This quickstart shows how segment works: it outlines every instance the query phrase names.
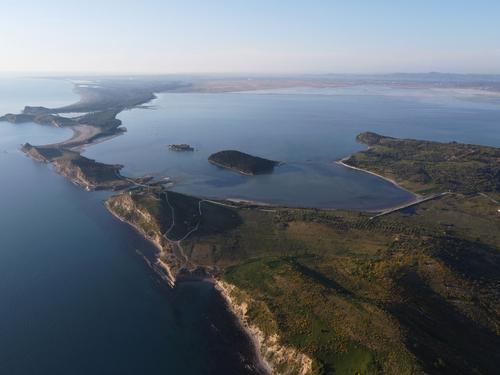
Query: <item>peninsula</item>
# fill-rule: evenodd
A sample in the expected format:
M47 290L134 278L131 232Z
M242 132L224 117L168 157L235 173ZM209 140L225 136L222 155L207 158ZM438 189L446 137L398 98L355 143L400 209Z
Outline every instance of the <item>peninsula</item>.
M234 150L223 150L225 151L220 151L209 156L208 161L217 166L238 172L245 175L253 175L270 173L275 169L273 168L281 163L279 162L255 156Z
M22 150L33 159L53 164L57 171L88 190L132 188L108 198L105 205L113 215L132 226L157 245L158 251L148 261L152 268L172 286L184 276L210 278L225 298L229 307L256 341L261 355L274 373L310 375L338 373L389 374L440 373L496 373L500 361L500 287L500 239L499 149L492 147L391 138L373 133L361 133L357 139L370 147L343 160L343 165L380 175L420 194L453 192L431 200L423 200L409 211L396 209L383 216L351 211L259 206L240 202L205 199L173 192L159 184L147 183L147 179L131 179L120 175L121 166L105 164L83 157L78 149L94 141L119 134L121 123L116 117L123 109L143 103L154 94L148 88L140 89L135 81L120 102L98 83L87 100L63 108L26 107L22 114L3 116L4 120L16 123L29 121L56 126L67 126L74 130L73 138L60 143L42 146L24 145ZM228 149L211 155L208 160L216 165L250 175L271 172L278 162ZM64 118L59 114L86 110L85 114ZM93 94L102 96L102 102L92 99Z
M32 158L39 161L53 164L56 171L69 179L74 183L89 191L94 190L120 190L131 186L143 184L149 180L149 177L131 179L123 176L119 173L123 166L119 165L104 164L82 156L77 152L62 147L36 146L27 143L22 146L21 150L27 155Z
M162 187L140 188L111 197L106 204L111 212L133 226L159 246L157 264L161 265L173 283L178 276L195 272L212 276L231 307L258 342L262 355L276 373L326 374L333 373L395 373L399 374L430 373L493 373L500 356L494 349L500 345L500 319L490 311L497 311L500 305L499 275L500 249L498 190L490 189L496 177L491 175L475 192L449 194L433 200L423 201L409 213L397 210L373 219L368 213L334 210L296 209L285 207L265 207L202 199L171 192ZM427 141L408 141L365 133L358 137L371 143L410 144ZM439 164L427 183L437 190L449 170L447 163ZM452 155L459 155L461 150L482 147L452 143L428 147L446 147ZM487 165L494 165L498 149L490 148L480 159ZM387 161L385 167L393 171L403 159L395 158L393 162Z
M121 111L146 103L155 98L154 92L173 90L185 87L185 83L167 81L158 83L154 81L142 80L132 81L115 79L111 79L104 82L97 81L93 84L76 84L75 91L81 95L80 101L63 107L51 108L36 106L26 106L20 114L7 114L0 117L0 121L6 121L16 124L32 122L42 125L70 128L73 132L73 137L58 143L37 146L27 143L20 149L28 156L36 160L52 164L57 172L68 178L74 183L88 190L96 190L105 189L118 190L133 186L140 186L151 179L147 177L137 178L128 178L120 174L121 165L104 164L82 156L79 149L94 142L116 136L123 133L125 129L121 127L122 121L116 118ZM70 117L61 116L61 113L79 113Z
M451 142L447 143L409 139L398 139L369 132L358 134L357 140L370 147L365 151L358 152L341 161L347 166L367 170L393 180L400 184L404 187L419 193L439 192L448 191L470 194L481 192L500 192L500 148Z

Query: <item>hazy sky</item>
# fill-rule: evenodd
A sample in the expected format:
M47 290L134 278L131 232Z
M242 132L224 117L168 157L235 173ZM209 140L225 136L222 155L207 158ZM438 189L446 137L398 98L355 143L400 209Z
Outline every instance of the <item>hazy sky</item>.
M0 0L0 72L16 71L31 72L171 73L194 72L319 73L331 72L340 73L415 72L437 71L483 73L500 73L500 0L217 0L85 0Z

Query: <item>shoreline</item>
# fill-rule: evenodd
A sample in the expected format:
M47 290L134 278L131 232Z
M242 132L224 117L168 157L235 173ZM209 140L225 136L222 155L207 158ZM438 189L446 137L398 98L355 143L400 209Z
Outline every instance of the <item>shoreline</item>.
M165 251L162 245L157 241L150 237L145 233L138 227L131 222L123 219L110 209L109 205L104 201L104 205L106 209L111 215L122 223L126 224L134 230L144 238L151 243L156 247L158 251L153 259L151 259L143 254L142 255L147 259L148 263L153 271L162 279L167 282L168 286L171 288L175 287L176 279L174 276L170 266L164 261L160 259L160 255ZM161 270L165 272L164 275L159 273L155 266L156 263L158 263Z
M209 281L214 284L214 288L224 301L225 305L224 307L228 312L234 316L235 320L246 335L252 346L255 352L256 357L258 363L256 365L267 375L273 375L273 370L270 363L264 357L261 352L262 350L262 346L259 341L255 334L251 331L249 327L239 314L235 311L235 307L228 292L222 285L227 284L221 280L213 278Z
M340 165L347 168L370 174L374 176L384 180L390 183L399 189L407 192L411 194L416 197L421 197L421 195L411 191L401 185L396 181L390 178L376 173L369 170L364 169L344 163L352 157L352 154L349 155L341 159L334 162L335 164Z
M250 323L245 310L246 303L238 304L231 296L230 285L219 278L211 277L210 281L214 283L215 288L226 302L228 311L235 317L253 345L256 355L256 366L269 374L274 373L277 366L273 362L290 364L290 366L297 366L297 374L304 375L311 373L312 369L312 359L294 348L285 346L279 343L279 337L275 334L267 338L259 327ZM167 283L170 288L174 288L178 280L168 258L162 255L169 255L166 247L157 236L151 237L131 221L125 220L113 211L106 202L104 204L108 212L121 222L127 224L143 237L155 246L157 252L149 257L145 254L141 254L145 259L149 267L163 280ZM67 147L72 148L88 146L93 144L93 140L100 140L105 141L105 130L91 125L82 124L72 126L73 135L67 140L47 146L60 148ZM371 174L388 182L401 189L410 193L413 197L412 202L417 203L420 196L402 187L393 180L369 171L348 165L344 162L352 156L350 155L335 163L351 169ZM209 162L217 167L233 171L245 176L254 176L255 174L245 172L216 162L209 159ZM276 207L271 204L259 204L252 202L263 209ZM118 136L121 132L115 129L115 134L107 134L111 137ZM175 251L171 250L172 256L176 257ZM387 209L381 209L374 212L381 212Z
M213 165L218 167L224 169L239 173L240 174L246 176L255 176L255 174L245 172L236 168L227 166L209 159L208 158L208 162Z
M69 127L74 134L69 138L60 142L39 146L42 147L48 147L61 148L76 149L83 148L86 146L100 143L120 135L127 131L125 128L118 128L112 133L106 134L106 131L94 125L82 124L70 126Z
M229 294L224 289L219 286L224 282L217 277L211 275L200 277L189 275L180 274L174 275L170 266L161 256L165 253L164 245L149 236L142 230L131 222L123 219L114 212L105 201L104 205L106 209L111 215L122 223L126 224L132 228L144 238L154 245L157 250L155 254L148 256L139 251L137 252L145 261L147 265L161 280L165 281L170 289L174 289L178 283L184 280L194 280L209 283L213 285L215 290L224 302L223 308L232 315L243 333L246 335L255 355L255 366L259 374L266 375L270 375L274 374L273 368L262 353L266 348L260 339L261 335L256 335L256 330L251 328L243 317L237 312Z
M109 206L107 202L104 202L104 206L111 215L120 222L130 227L137 233L152 244L157 250L155 254L147 255L139 251L137 252L144 260L153 273L166 283L169 288L173 289L178 280L171 267L161 256L166 252L163 244L151 237L140 228L132 222L125 220L115 213ZM112 134L105 135L106 131L104 129L88 124L79 124L70 126L73 133L71 137L60 142L44 145L39 147L65 148L72 149L81 149L87 146L108 140L121 134L125 131L116 129ZM256 358L256 366L260 368L265 373L271 374L269 366L261 354L257 340L253 335L251 331L247 329L245 325L238 315L227 305L223 307L233 316L249 339L250 343L254 349ZM85 94L78 90L76 90L82 98L77 102L61 108L63 114L68 108L77 107L83 112L91 111L92 102L89 107L85 108ZM215 286L218 281L212 275L204 280L211 283ZM215 288L223 300L227 301L227 297L219 288ZM154 94L146 101L135 105L143 104L152 100L156 97ZM237 171L240 173L245 174L243 171ZM76 181L69 179L74 183ZM104 110L107 108L99 108Z
M397 204L379 209L373 210L362 210L362 212L373 213L382 213L387 211L396 210L403 206L407 207L426 201L427 197L420 194L414 192L404 187L394 180L374 172L346 164L345 162L351 158L352 154L334 162L336 164L346 168L360 172L366 173L381 179L391 184L397 188L406 192L412 195L412 197L410 200Z
M311 358L292 347L285 346L279 343L279 337L276 333L270 336L266 336L260 328L250 322L247 314L248 306L248 301L237 302L231 294L237 287L220 279L215 279L215 287L225 301L228 309L236 318L242 328L247 334L255 347L256 353L260 359L261 365L268 374L288 374L307 375L312 374L312 366L313 362ZM283 366L285 366L284 372L278 372Z
M223 307L235 320L240 329L246 336L254 357L252 362L257 374L266 374L282 373L275 370L284 366L289 366L302 369L298 373L305 375L310 374L310 369L312 365L312 360L297 349L282 345L277 334L266 337L260 328L256 325L251 323L245 314L241 314L241 310L228 289L223 285L230 285L224 281L220 275L215 275L209 272L203 273L201 277L190 273L182 273L180 269L175 270L170 266L168 254L166 248L170 244L161 242L162 233L155 229L150 236L131 220L124 219L110 207L106 201L105 206L109 212L121 222L129 225L137 231L140 235L154 244L158 251L149 257L142 254L148 264L155 273L161 271L169 273L166 279L162 274L158 275L168 283L169 287L173 289L184 280L194 280L207 282L212 284L224 303ZM173 261L179 256L172 250ZM235 289L231 285L230 289ZM163 257L164 253L168 256ZM143 216L140 211L138 213Z
M209 163L220 168L228 170L239 173L240 174L246 176L255 176L259 175L272 174L274 170L274 167L278 167L284 164L284 162L275 162L273 169L268 172L260 173L250 173L246 172L234 167L227 166L221 163L214 161L209 158L207 159Z

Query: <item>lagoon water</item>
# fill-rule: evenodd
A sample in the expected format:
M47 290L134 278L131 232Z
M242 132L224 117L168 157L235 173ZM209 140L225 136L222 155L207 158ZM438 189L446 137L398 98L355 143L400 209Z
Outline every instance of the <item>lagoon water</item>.
M284 205L372 210L393 205L410 199L411 195L376 177L336 165L334 161L366 147L356 143L355 136L362 131L374 131L385 135L447 141L451 140L500 145L500 97L482 97L440 90L405 90L363 86L353 88L329 89L295 89L240 93L210 94L160 94L149 109L135 109L121 113L119 117L128 131L124 135L88 148L84 155L101 161L124 164L123 173L136 176L150 173L172 177L175 182L174 190L209 198L238 198ZM207 162L208 155L224 149L234 149L284 162L273 174L248 177L215 167ZM172 143L188 143L197 148L195 152L170 152L167 146Z
M21 143L43 144L68 138L70 131L31 124L0 124L0 374L180 374L244 373L240 352L249 358L246 342L208 283L184 282L174 292L162 287L137 253L152 251L151 246L132 230L109 215L101 204L107 193L88 193L76 187L44 165L27 158L18 151ZM176 190L209 197L231 197L291 205L373 209L403 201L410 195L379 179L336 166L333 161L362 148L354 139L357 133L369 130L392 136L469 142L500 146L500 98L434 90L389 90L377 86L329 90L298 89L226 94L161 94L150 109L136 109L124 112L119 116L128 132L111 140L88 147L84 154L100 161L125 164L123 174L138 175L153 173L174 178ZM17 112L25 105L57 106L77 100L68 82L52 80L0 79L0 113ZM211 152L231 148L286 162L274 174L249 178L209 165L206 160ZM169 143L191 143L198 151L191 153L175 153L166 149Z

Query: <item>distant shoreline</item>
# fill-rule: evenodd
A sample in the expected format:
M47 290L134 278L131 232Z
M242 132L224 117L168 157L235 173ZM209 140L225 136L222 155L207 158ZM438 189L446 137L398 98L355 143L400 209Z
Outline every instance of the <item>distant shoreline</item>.
M146 257L149 265L161 278L167 282L170 287L173 287L178 280L167 261L161 257L164 250L163 245L159 242L149 237L147 233L143 231L132 223L119 217L105 204L108 211L117 219L131 226L145 238L153 243L158 250L158 254L150 258ZM86 124L72 126L73 135L67 140L47 146L56 148L69 147L67 148L80 147L91 144L98 139L104 140L105 129ZM228 310L233 313L236 318L241 323L241 327L247 332L252 344L254 345L257 357L257 365L265 368L269 367L265 359L259 351L262 347L258 337L249 330L241 319L229 306ZM402 187L393 180L369 171L354 167L344 163L350 156L340 160L336 164L355 170L371 174L384 180L407 192L411 193L414 197L415 202L418 201L418 196ZM209 159L210 163L218 167L234 171L242 175L249 176L254 176L255 174L246 172L234 167L227 166ZM75 111L75 106L81 111L85 102L81 101L73 105L62 107L63 111ZM154 94L149 96L147 100L138 104L143 104L154 98ZM219 290L220 295L225 299L229 296ZM92 110L94 103L87 108L88 111ZM115 134L106 134L110 137L116 136L119 132ZM380 212L385 209L380 209L375 212ZM103 103L101 109L106 108ZM271 204L266 207L273 207ZM261 208L265 209L266 205Z
M353 166L345 163L345 161L349 160L352 156L352 154L349 155L339 160L335 161L335 164L354 170L355 170L370 174L374 176L382 179L390 183L401 190L403 190L411 194L416 197L421 197L421 195L411 191L404 187L394 180L385 176L376 173L371 171Z

